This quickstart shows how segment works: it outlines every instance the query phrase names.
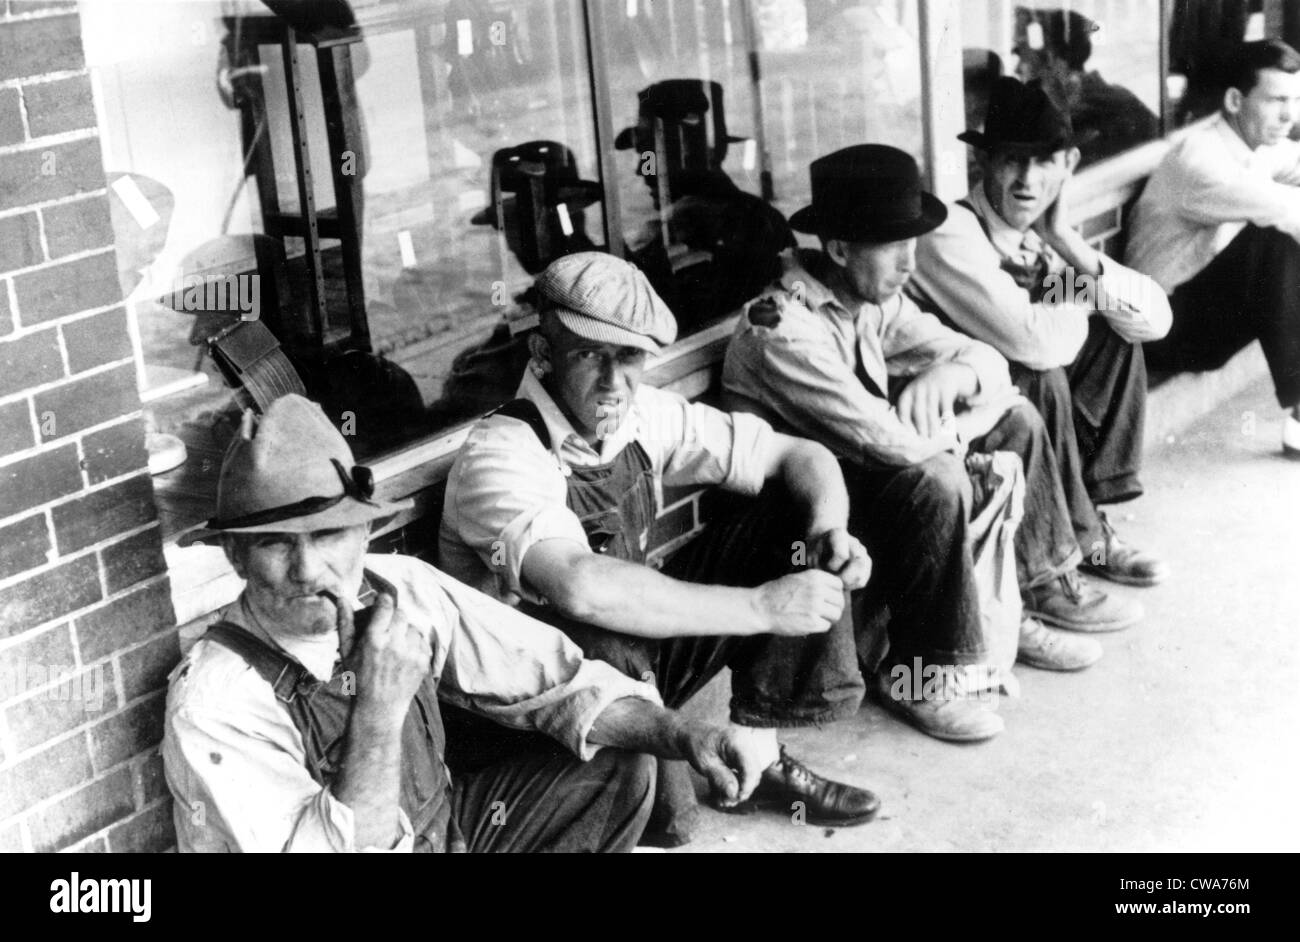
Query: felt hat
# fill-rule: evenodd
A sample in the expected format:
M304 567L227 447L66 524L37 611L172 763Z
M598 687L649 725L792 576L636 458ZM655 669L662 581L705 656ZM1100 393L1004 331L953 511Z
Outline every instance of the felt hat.
M983 131L969 130L958 135L959 140L988 152L997 150L1020 154L1042 156L1083 143L1093 135L1076 136L1069 114L1050 98L1037 80L1026 84L1010 76L996 78L992 87Z
M470 218L473 225L489 225L500 229L497 208L499 196L518 193L530 185L533 178L541 179L547 206L566 205L571 211L585 208L603 199L603 189L599 183L580 179L575 155L571 149L557 141L536 140L497 150L493 155L491 181L489 185L489 205Z

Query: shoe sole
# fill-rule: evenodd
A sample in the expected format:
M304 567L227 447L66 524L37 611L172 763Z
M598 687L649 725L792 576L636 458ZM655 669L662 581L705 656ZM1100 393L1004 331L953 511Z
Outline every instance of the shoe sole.
M1049 614L1036 611L1026 608L1024 614L1032 617L1049 626L1084 633L1106 633L1120 631L1133 627L1141 622L1140 618L1123 622L1108 623L1090 622L1076 623L1063 620Z
M1282 457L1288 460L1293 461L1300 462L1300 449L1299 449L1284 445L1282 452Z
M1088 668L1096 664L1101 659L1099 658L1077 666L1063 666L1055 662L1043 661L1021 655L1017 655L1016 663L1037 669L1058 672L1077 672Z
M1078 568L1081 573L1122 585L1138 587L1151 587L1159 584L1165 580L1168 576L1162 575L1151 577L1137 577L1120 574L1081 564Z
M789 816L791 812L789 805L782 799L751 799L735 806L725 807L715 804L711 806L721 813L741 816L754 814L760 810L766 810ZM870 812L849 818L828 818L808 814L805 819L807 824L823 827L849 827L869 823L878 815L879 807ZM791 803L800 800L794 798Z

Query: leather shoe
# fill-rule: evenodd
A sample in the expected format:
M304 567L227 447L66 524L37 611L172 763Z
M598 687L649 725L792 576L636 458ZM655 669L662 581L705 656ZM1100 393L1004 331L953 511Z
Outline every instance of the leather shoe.
M933 691L933 696L928 699L915 699L908 696L896 696L895 683L888 672L878 671L875 676L877 697L884 706L921 731L937 739L954 742L975 742L991 738L1005 730L1005 722L977 695L971 695L956 689L955 676L947 671L942 672L943 683L941 689ZM912 684L908 681L906 685L908 694Z
M1104 649L1095 640L1048 628L1032 617L1025 617L1021 623L1017 657L1018 662L1038 669L1061 671L1076 671L1089 667L1101 658Z
M794 811L796 802L802 804L806 823L824 826L852 826L869 822L879 810L880 800L871 791L827 779L815 773L800 761L790 756L782 744L779 759L765 770L749 801L733 808L720 809L732 813L749 813L758 805L776 806L786 813Z
M1152 586L1164 580L1168 574L1168 566L1162 561L1125 543L1119 538L1104 512L1099 512L1104 536L1104 545L1085 552L1085 559L1079 568L1089 574L1122 584L1136 586Z
M1023 593L1025 613L1048 625L1083 632L1101 632L1123 630L1139 622L1145 616L1142 607L1137 603L1109 596L1092 586L1075 571L1070 571L1043 585L1030 588Z

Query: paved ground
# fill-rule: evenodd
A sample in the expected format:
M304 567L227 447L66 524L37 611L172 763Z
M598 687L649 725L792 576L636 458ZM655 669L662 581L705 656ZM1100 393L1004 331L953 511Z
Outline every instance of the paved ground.
M1149 456L1145 498L1118 509L1120 533L1164 555L1176 569L1169 583L1153 589L1113 589L1136 594L1147 608L1146 623L1126 632L1102 637L1107 655L1096 667L1077 675L1054 675L1021 667L1022 700L1001 700L1008 731L989 743L961 747L931 740L867 703L856 718L822 730L792 733L785 739L817 769L873 788L884 800L880 819L863 827L830 831L767 813L741 819L706 810L701 837L681 851L1229 851L1297 850L1300 846L1300 814L1295 785L1300 769L1300 578L1300 465L1279 458L1280 413L1263 381Z

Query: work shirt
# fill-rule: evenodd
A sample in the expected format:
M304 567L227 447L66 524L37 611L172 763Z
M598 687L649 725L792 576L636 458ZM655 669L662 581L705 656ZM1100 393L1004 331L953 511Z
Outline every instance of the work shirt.
M944 224L918 240L916 269L907 289L925 308L939 312L960 330L992 345L1009 360L1039 371L1067 365L1076 359L1088 335L1089 317L1100 311L1119 335L1132 343L1158 339L1166 335L1173 320L1166 295L1153 280L1101 254L1102 275L1092 280L1077 272L1072 280L1063 259L1031 229L1023 233L1008 224L991 206L981 186L975 187L964 201L974 209L953 205ZM1003 265L1004 261L1027 270L1033 268L1042 259L1045 294L1035 298Z
M622 424L593 449L578 433L530 369L519 386L518 396L536 404L552 441L549 450L525 421L502 415L487 416L472 429L449 473L439 541L439 563L445 571L468 584L512 604L521 599L542 604L546 601L523 582L522 563L529 549L543 540L565 539L591 550L578 516L567 505L566 475L570 467L593 467L610 463L633 440L647 452L659 491L665 485L717 485L751 497L761 490L777 444L770 426L755 416L730 414L647 385L639 386Z
M806 251L786 257L786 268L778 282L743 308L725 358L722 381L728 404L760 414L779 428L789 428L826 445L841 458L906 466L919 462L952 447L944 438L925 438L899 419L889 402L889 379L914 377L943 362L970 366L979 380L978 394L967 402L973 406L1010 389L1007 361L996 350L947 327L900 292L882 305L864 302L848 308L821 279L832 263L821 253Z
M1300 143L1287 139L1251 150L1220 113L1190 131L1176 143L1152 173L1133 212L1127 248L1128 264L1152 277L1169 293L1204 269L1248 224L1278 229L1300 242Z
M183 851L411 851L414 838L410 821L399 808L401 836L393 848L356 847L353 811L309 774L302 737L270 686L244 659L220 643L201 637L171 675L162 748L167 780L173 794L178 847ZM585 660L580 650L561 633L460 584L418 559L397 555L367 555L365 567L397 587L397 612L412 625L429 629L433 655L431 669L441 699L515 728L548 734L586 761L602 747L587 740L594 722L610 703L629 696L661 703L655 687L634 681L602 662ZM337 633L304 639L261 623L242 596L220 615L266 643L283 649L318 678L329 678L339 654Z

